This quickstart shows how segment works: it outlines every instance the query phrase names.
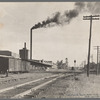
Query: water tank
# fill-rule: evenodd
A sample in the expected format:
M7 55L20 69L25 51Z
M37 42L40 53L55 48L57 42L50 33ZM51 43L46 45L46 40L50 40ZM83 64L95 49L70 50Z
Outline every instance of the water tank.
M28 49L26 47L26 43L24 43L24 48L19 50L19 54L21 59L28 59Z

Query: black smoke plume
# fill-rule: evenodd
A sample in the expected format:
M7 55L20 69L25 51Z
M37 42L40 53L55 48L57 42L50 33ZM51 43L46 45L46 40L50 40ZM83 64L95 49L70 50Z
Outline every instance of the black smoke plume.
M77 17L82 10L85 6L85 3L81 2L77 2L76 4L75 2L75 8L73 10L69 10L68 12L68 10L64 12L64 13L62 16L60 12L56 12L53 17L49 18L51 17L49 17L45 20L40 23L40 22L36 24L31 28L34 29L45 27L49 27L53 25L51 24L58 25L62 25L66 23L70 23L73 18Z
M41 22L43 23L38 22L40 23L34 25L32 28L33 29L35 29L45 27L48 25L48 27L51 23L55 23L56 25L60 24L59 21L60 16L60 12L56 12L54 16L51 18L48 17L47 20L43 21Z
M92 13L93 14L100 14L100 2L88 2L86 6L87 7L87 11Z

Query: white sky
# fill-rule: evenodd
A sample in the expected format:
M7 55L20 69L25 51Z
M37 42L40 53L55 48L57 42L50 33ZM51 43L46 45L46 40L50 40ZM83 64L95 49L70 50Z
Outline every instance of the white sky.
M73 19L70 24L61 26L50 27L46 28L39 28L35 30L33 30L33 59L38 59L51 60L55 62L58 60L64 60L65 62L65 58L68 58L69 65L72 66L74 65L74 60L76 60L78 66L79 65L80 65L82 61L87 60L88 43L89 33L89 20L83 20L83 15L89 15L92 13L90 12L84 11L80 13L79 16ZM22 2L24 3L0 3L0 50L11 50L12 52L19 53L19 49L23 48L24 42L28 43L27 44L27 48L30 49L30 28L39 22L41 22L47 18L49 16L53 16L51 15L58 11L60 11L62 14L65 10L69 10L74 8L74 2L48 2L50 3L42 2L43 3L36 2L38 3L32 2L28 3ZM92 50L91 55L93 52L94 60L95 62L96 60L96 50L93 50L93 46L95 46L100 45L100 20L96 21L93 21L92 38L92 44L91 48Z

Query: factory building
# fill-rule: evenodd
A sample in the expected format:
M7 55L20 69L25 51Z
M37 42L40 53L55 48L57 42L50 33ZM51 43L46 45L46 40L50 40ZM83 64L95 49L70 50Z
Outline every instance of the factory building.
M46 61L43 59L41 60L32 60L39 63L50 65L53 65L53 62L51 61Z
M52 64L47 64L39 61L43 61L41 60L32 60L30 61L31 63L33 72L35 70L46 70L47 68L51 68L52 66Z
M44 70L48 68L49 67L50 69L53 65L52 61L46 61L42 59L43 60L32 60L28 59L28 49L26 47L26 43L24 43L24 48L19 50L19 55L16 54L15 56L11 51L7 51L3 50L5 51L0 51L0 73L3 72L7 72L7 70L10 72L28 72L36 70L40 70L43 69Z

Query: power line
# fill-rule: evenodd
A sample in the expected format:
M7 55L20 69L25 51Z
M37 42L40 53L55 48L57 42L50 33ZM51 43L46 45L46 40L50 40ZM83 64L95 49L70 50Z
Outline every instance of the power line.
M90 53L91 43L91 39L92 27L92 20L99 20L98 16L99 18L100 16L98 15L92 15L88 16L83 16L83 20L90 20L90 30L89 41L88 54L88 59L87 63L88 61L87 68L87 77L89 77L90 64Z
M98 74L99 63L99 48L100 46L93 46L96 47L97 53L97 63L96 72L97 76Z

